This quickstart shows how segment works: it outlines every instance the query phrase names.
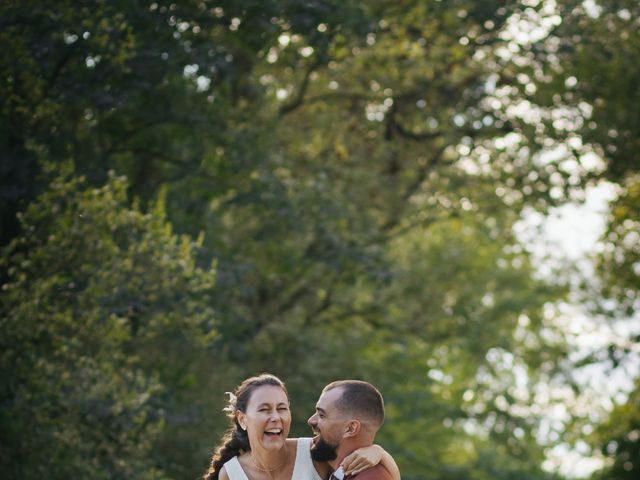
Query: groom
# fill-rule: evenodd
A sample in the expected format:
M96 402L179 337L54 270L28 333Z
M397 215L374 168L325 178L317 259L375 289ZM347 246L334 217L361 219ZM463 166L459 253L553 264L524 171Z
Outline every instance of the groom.
M376 434L384 422L384 402L381 394L374 386L366 382L354 380L344 380L331 383L324 388L316 405L316 412L309 418L308 422L317 436L311 448L311 457L318 462L328 462L335 471L345 457L358 448L372 445ZM355 475L360 480L389 480L393 478L382 465L378 464L374 467ZM342 478L342 472L340 468L332 475L331 480Z

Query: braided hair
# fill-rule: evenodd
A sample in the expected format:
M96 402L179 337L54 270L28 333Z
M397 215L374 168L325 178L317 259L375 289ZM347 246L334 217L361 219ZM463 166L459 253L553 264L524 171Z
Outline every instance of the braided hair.
M227 392L229 399L227 407L224 410L230 420L230 426L220 441L220 445L213 454L210 467L203 477L203 480L218 480L220 471L226 462L232 458L246 451L250 451L250 446L247 431L242 429L237 419L236 412L238 411L245 412L253 391L257 388L266 385L270 385L277 386L283 389L288 396L285 385L280 379L273 375L264 373L258 376L251 377L246 379L237 387L233 393Z

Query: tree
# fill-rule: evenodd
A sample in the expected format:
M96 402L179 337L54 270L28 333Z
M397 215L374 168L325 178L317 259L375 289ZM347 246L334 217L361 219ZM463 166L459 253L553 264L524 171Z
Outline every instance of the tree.
M358 24L358 2L325 1L302 7L296 1L225 1L210 5L196 0L180 2L7 2L1 5L3 58L0 67L3 95L0 106L2 127L2 244L6 244L18 232L14 216L52 180L46 176L46 163L72 160L78 173L100 186L112 168L129 177L129 189L144 201L151 199L162 184L169 189L170 216L181 229L193 228L207 214L203 210L211 194L223 195L260 160L264 152L258 148L261 129L248 124L264 107L264 88L253 74L256 63L263 62L282 31L305 35L319 52L332 34L322 35L314 28L320 23L327 24L330 32L340 22ZM183 179L197 176L202 178L185 183Z
M610 205L610 211L599 251L594 253L596 279L588 279L583 290L583 300L595 318L605 322L626 322L629 326L621 336L580 361L580 366L596 361L611 370L631 368L627 372L634 375L640 337L632 326L637 319L640 285L638 234L640 223L638 179L640 124L636 106L640 100L637 85L640 80L640 38L637 27L640 5L635 1L585 2L567 0L558 2L555 14L559 20L544 40L533 44L530 52L535 59L529 79L535 84L529 99L547 113L544 124L537 129L540 141L563 142L571 147L563 155L572 175L582 177L581 186L605 181L614 186L617 195ZM600 429L594 440L614 464L595 474L596 478L624 478L638 464L638 453L634 446L634 419L630 412L637 408L637 388L630 393L627 405L618 405L610 414L610 418Z
M619 480L636 478L640 469L639 461L640 457L640 413L640 388L636 387L631 393L626 403L618 405L614 408L606 422L597 429L593 439L600 448L603 455L612 461L609 465L593 476L597 479Z
M535 93L530 96L536 104L549 111L564 109L574 117L573 122L544 122L545 137L568 143L573 148L566 157L574 161L574 169L578 172L596 156L601 161L583 173L586 182L593 184L604 179L618 186L618 196L611 206L610 226L603 239L612 249L607 248L600 256L599 271L606 285L604 295L617 300L621 308L628 315L637 301L638 275L633 266L638 260L637 242L633 233L638 223L638 142L640 138L640 123L635 109L627 107L638 103L637 85L640 78L640 70L636 67L640 58L640 40L635 23L640 11L637 2L624 0L587 6L581 2L565 1L559 3L557 14L563 19L543 42L533 45L532 49L536 54L538 72ZM553 53L549 53L551 44L556 45Z
M195 265L198 244L173 234L159 202L151 213L144 214L135 206L127 207L125 181L113 176L102 189L87 188L85 180L60 178L32 204L21 218L23 232L3 252L2 260L10 278L3 286L1 315L2 437L0 445L3 478L169 478L153 454L154 445L165 424L186 409L180 398L188 398L189 378L203 357L206 336L215 335L215 317L207 301L214 283L213 270L202 270ZM171 390L184 390L179 396Z
M507 109L517 92L518 65L503 52L511 45L503 32L524 9L512 1L311 2L235 0L231 2L106 2L97 4L57 3L55 8L36 2L3 5L1 46L12 53L0 59L3 85L2 122L12 125L0 146L9 183L16 186L3 213L3 244L13 240L5 255L8 303L4 312L16 332L36 289L46 293L42 301L51 317L66 319L71 338L83 324L91 352L79 346L68 351L106 368L120 363L152 380L159 393L144 403L147 444L125 434L121 446L140 445L130 453L132 470L104 467L114 475L136 475L153 464L153 474L184 478L204 471L207 451L223 428L222 395L244 376L269 369L287 380L294 405L294 433L309 433L304 424L323 384L345 376L369 379L381 387L389 405L389 422L383 435L400 461L406 477L548 478L540 469L541 447L535 443L536 418L525 408L533 399L520 396L507 358L533 383L538 373L548 373L564 354L562 342L547 338L552 327L543 310L564 294L563 288L534 278L528 252L515 240L512 228L527 205L543 210L564 200L548 183L561 184L567 176L557 164L538 162L528 136L536 128ZM14 384L26 379L25 393L35 390L29 368L58 350L41 348L29 339L38 332L30 324L13 342L31 356ZM67 464L86 473L92 452L73 450L74 442L59 442L67 457L51 457L50 475L63 475ZM63 405L67 397L54 392L66 369L54 362L56 375L41 397ZM70 176L87 178L49 191L47 185L71 162ZM55 266L74 282L73 290L60 300ZM87 228L72 213L75 204L98 211ZM57 261L27 268L23 261L42 251ZM115 188L117 201L91 203L92 188L105 198ZM25 224L10 226L16 212L29 208ZM85 317L71 307L81 300L92 314ZM37 424L49 432L53 416L47 413ZM42 320L43 331L59 332L58 323ZM169 226L186 237L184 254ZM113 397L125 396L127 386L115 382ZM127 177L126 185L109 179L110 170ZM29 425L18 425L12 434L23 439ZM105 275L92 287L96 264ZM20 413L22 419L37 405L28 403ZM109 427L94 428L99 435L109 435ZM193 275L166 275L164 268ZM24 469L22 456L10 468ZM146 276L163 281L152 288ZM29 231L39 221L48 227ZM114 319L116 327L95 318Z

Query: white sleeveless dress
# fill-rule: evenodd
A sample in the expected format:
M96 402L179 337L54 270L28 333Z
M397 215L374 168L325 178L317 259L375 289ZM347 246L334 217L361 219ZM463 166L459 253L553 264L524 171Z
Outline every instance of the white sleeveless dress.
M298 439L294 469L292 475L292 480L323 480L316 471L310 454L311 438L302 437ZM224 464L225 471L230 480L249 480L241 466L238 457L234 457Z

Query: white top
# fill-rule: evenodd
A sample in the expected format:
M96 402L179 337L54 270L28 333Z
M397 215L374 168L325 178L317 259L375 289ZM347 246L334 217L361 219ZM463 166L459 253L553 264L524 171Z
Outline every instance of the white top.
M322 480L315 468L310 454L311 438L302 437L304 438L298 438L295 462L291 480ZM229 480L249 480L236 456L227 461L224 465Z

